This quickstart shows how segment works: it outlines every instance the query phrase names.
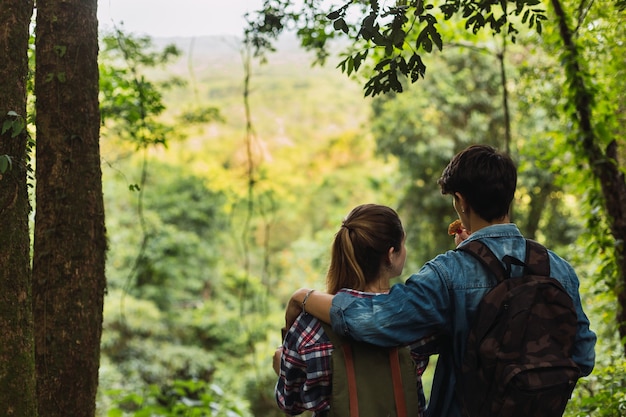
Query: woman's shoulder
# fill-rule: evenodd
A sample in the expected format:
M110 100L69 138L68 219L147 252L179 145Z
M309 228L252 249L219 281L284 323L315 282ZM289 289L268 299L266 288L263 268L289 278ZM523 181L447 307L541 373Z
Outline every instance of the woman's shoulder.
M346 288L344 288L339 291L341 293L345 293L358 298L371 298L377 295L377 293L368 292L360 291L352 289Z

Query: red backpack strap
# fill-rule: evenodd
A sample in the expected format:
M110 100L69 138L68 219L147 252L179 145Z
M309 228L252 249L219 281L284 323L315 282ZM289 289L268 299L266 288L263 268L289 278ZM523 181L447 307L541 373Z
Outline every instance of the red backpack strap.
M348 385L350 417L358 417L359 415L358 403L357 386L354 362L351 345L347 344L344 344L341 346L344 354Z
M400 363L399 360L399 353L398 348L391 348L389 351L389 357L392 377L397 416L398 417L409 417L406 408L406 402L404 394Z

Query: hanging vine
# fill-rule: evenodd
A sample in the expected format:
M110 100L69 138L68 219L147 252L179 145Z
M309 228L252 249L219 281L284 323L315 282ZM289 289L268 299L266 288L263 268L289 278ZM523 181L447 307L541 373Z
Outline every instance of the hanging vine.
M253 52L251 44L245 40L240 51L244 73L242 94L245 116L245 129L244 140L246 155L246 181L247 187L246 210L241 239L243 250L243 260L246 277L250 277L252 273L251 253L251 233L254 229L253 221L257 212L262 220L263 236L263 259L260 274L263 283L269 291L270 250L269 249L271 232L272 218L275 208L274 201L268 193L257 193L257 187L260 181L259 176L259 169L262 159L262 155L255 157L255 145L257 137L252 120L251 104L250 102ZM246 278L240 290L243 298L247 295L248 285ZM241 312L244 310L242 297ZM265 302L260 304L265 307ZM256 146L258 150L262 146Z
M129 189L137 193L136 210L141 233L139 249L127 276L120 301L121 307L120 317L124 320L124 308L125 296L129 291L134 280L145 259L145 254L151 235L144 216L144 190L148 175L149 147L167 144L166 137L170 129L155 119L165 108L162 102L162 97L157 88L141 74L141 66L153 67L167 63L181 54L175 46L170 45L160 52L148 52L152 42L149 37L139 38L126 34L120 29L116 27L113 34L104 38L104 53L120 58L124 65L119 67L101 67L101 90L105 97L101 106L102 120L110 119L116 122L113 132L123 140L133 143L141 153L141 169L138 183L129 184Z
M268 300L270 289L269 270L271 262L270 255L270 244L273 212L275 214L275 206L270 194L257 191L260 180L259 168L263 158L260 153L255 158L255 143L257 137L253 123L250 99L252 70L252 59L251 44L245 40L240 51L244 70L243 87L243 101L245 113L245 132L244 139L246 155L246 209L241 240L243 251L245 276L241 284L239 295L239 306L241 318L246 313L248 305L251 311L264 313L263 317L269 311ZM257 214L260 218L263 238L262 245L262 261L259 275L265 290L262 294L256 294L251 290L249 281L253 275L253 264L251 260L252 236L256 226L254 221ZM263 362L263 355L256 347L257 340L254 333L254 322L241 320L240 325L245 333L248 347L255 363ZM257 375L257 380L263 380L259 367L253 367ZM256 148L262 149L261 145Z

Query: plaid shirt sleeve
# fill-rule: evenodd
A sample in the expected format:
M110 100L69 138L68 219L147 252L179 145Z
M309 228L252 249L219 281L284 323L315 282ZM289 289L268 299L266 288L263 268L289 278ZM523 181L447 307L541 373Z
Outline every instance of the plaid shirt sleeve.
M329 410L331 393L331 355L333 347L320 322L312 316L307 314L301 314L286 335L282 347L280 374L275 390L277 403L280 409L290 415L297 415L307 410L317 412Z
M428 365L430 356L438 353L438 339L436 335L430 335L414 342L408 345L411 351L411 355L416 365L416 372L421 376Z
M422 376L428 365L430 355L438 353L437 346L438 339L436 335L431 335L418 340L412 343L408 347L411 352L411 356L414 362L415 362L416 372L418 376L417 381L417 388L419 400L420 415L424 415L424 412L426 404L426 400L423 387Z

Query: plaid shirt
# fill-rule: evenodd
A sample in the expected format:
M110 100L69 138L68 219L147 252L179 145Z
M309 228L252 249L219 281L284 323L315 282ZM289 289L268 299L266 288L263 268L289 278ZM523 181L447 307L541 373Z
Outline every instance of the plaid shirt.
M331 356L333 345L318 319L308 314L301 314L286 334L282 347L280 374L275 390L277 403L280 409L290 415L297 415L308 410L314 412L314 416L318 417L324 415L330 408L331 388ZM430 354L436 353L436 336L429 336L410 344L411 354L416 365L418 380L417 390L419 395L421 415L425 406L425 400L421 380L421 376L428 364L428 359ZM340 292L346 292L361 298L368 298L373 297L377 294L344 289Z

